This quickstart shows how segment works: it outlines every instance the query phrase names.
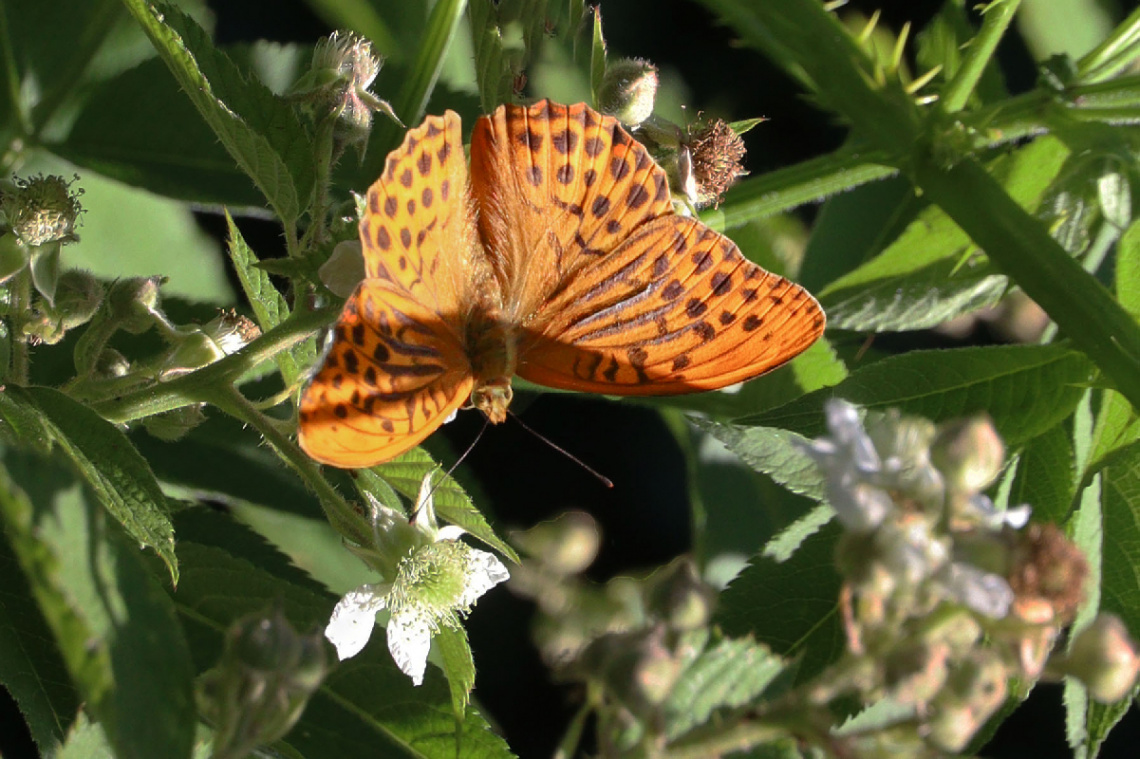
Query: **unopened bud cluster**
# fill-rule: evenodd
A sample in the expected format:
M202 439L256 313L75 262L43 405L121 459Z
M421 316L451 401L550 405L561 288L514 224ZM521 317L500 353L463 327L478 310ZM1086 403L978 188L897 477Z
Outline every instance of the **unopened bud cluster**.
M512 541L526 557L508 585L515 593L533 600L541 612L534 632L544 659L562 678L589 684L600 696L599 720L638 720L660 718L659 711L676 684L693 646L690 636L704 634L712 614L714 592L700 579L691 560L683 557L644 579L618 577L599 587L579 576L592 562L601 543L596 523L585 513L572 512L512 536ZM601 731L616 734L630 725L609 725Z
M323 642L319 631L304 636L296 632L278 608L271 613L250 615L236 621L227 633L225 648L217 666L202 675L198 682L197 698L199 713L214 726L213 757L243 757L257 747L270 744L284 736L299 718L309 698L320 685L328 669Z
M319 41L315 47L310 70L292 86L291 95L304 104L315 119L320 120L330 117L335 120L334 135L339 148L354 146L362 155L372 128L372 113L379 111L398 121L387 102L376 97L369 89L380 70L383 61L374 52L368 40L354 33L338 31Z
M1058 634L1072 620L1081 601L1088 566L1083 555L1056 527L1027 523L1028 507L999 511L982 490L993 483L1003 467L1004 446L987 418L976 418L938 426L893 412L864 414L844 401L831 401L826 408L830 435L802 445L824 475L827 497L845 531L837 548L837 561L845 582L841 604L848 642L847 658L835 669L845 675L822 679L815 697L823 702L850 693L868 702L886 697L914 710L907 723L911 740L941 751L960 751L1004 702L1009 679L1035 680L1043 675ZM1110 662L1124 658L1130 663L1114 669L1115 681L1135 682L1136 671L1135 643L1092 646L1069 658L1064 672L1092 685L1094 672L1105 682L1114 681L1089 662L1111 670ZM1092 689L1097 697L1123 693L1118 684Z

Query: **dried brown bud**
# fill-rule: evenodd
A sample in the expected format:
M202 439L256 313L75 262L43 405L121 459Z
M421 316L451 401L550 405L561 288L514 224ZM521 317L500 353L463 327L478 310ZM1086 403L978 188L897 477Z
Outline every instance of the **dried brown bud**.
M697 207L719 204L724 194L737 178L745 174L742 162L747 150L742 139L724 120L716 119L705 123L695 131L691 130L684 146L688 149L691 174L696 194L691 199Z
M1088 573L1088 564L1082 552L1055 525L1032 523L1019 533L1019 543L1014 550L1013 565L1007 579L1015 594L1014 611L1023 618L1036 623L1044 622L1066 624L1071 620L1083 598L1083 585ZM1054 617L1050 620L1043 620L1040 613L1042 604L1047 604Z

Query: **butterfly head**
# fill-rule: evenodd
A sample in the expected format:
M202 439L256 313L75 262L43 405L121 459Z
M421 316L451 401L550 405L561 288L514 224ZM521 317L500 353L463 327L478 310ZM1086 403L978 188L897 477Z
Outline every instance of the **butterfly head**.
M509 377L501 377L479 383L472 391L469 404L482 412L491 423L499 424L505 421L508 407L513 397L513 392Z

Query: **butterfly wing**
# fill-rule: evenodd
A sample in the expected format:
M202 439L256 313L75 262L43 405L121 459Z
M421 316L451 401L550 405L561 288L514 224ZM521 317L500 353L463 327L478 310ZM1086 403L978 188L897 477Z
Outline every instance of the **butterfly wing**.
M299 413L299 443L310 456L325 463L348 468L370 466L394 457L414 447L438 428L469 397L473 381L467 354L451 329L435 312L384 280L365 280L348 300L335 328L333 342L323 364L302 396Z
M600 115L583 105L564 107L544 101L528 108L507 105L477 122L471 141L472 195L480 213L479 232L503 285L508 307L521 329L517 373L526 379L552 387L602 393L637 395L672 394L719 388L766 372L802 352L822 333L825 318L817 302L804 289L747 261L733 242L697 221L674 214L665 173L613 118Z
M582 272L542 306L541 331L527 331L521 342L517 373L528 380L551 387L623 395L664 395L715 389L766 373L802 352L822 334L825 318L816 300L801 287L746 260L733 242L697 221L674 215L653 220L643 225L610 255Z
M369 466L394 457L420 443L468 398L473 385L472 370L463 339L464 308L471 302L471 289L483 283L486 268L472 222L460 121L454 112L427 118L387 159L384 172L368 191L366 211L359 225L366 277L345 307L335 329L333 342L323 364L301 397L299 420L299 443L316 460L342 467Z
M647 220L673 213L666 177L641 145L635 142L613 118L600 115L584 104L565 106L543 100L530 107L506 105L476 121L471 140L472 197L478 210L478 230L505 297L504 311L520 319L531 318L545 301L574 282L579 274L609 256L624 239Z
M382 176L368 189L367 210L359 226L367 279L379 279L404 292L447 319L456 322L473 289L483 285L485 265L472 219L460 118L450 110L443 116L429 116L418 129L409 131L402 145L388 155Z

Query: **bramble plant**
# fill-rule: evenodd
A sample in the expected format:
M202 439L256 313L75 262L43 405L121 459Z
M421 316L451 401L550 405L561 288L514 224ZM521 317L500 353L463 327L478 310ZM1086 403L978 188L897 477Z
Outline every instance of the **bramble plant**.
M471 650L466 627L481 598L510 593L537 606L530 639L577 709L550 746L562 755L701 757L748 751L794 756L934 756L976 752L1039 681L1064 682L1065 735L1075 756L1095 757L1138 691L1140 586L1140 225L1131 219L1140 119L1140 10L1076 55L1042 59L1034 86L1009 93L994 52L1027 6L1008 0L976 8L951 0L913 34L814 0L699 0L741 43L778 66L848 139L831 153L764 173L749 168L742 137L764 119L682 113L686 90L667 63L608 51L600 11L580 1L456 0L376 6L312 2L339 31L313 44L217 46L201 3L0 1L0 70L4 70L0 204L0 549L7 583L0 597L0 676L41 756L243 757L260 750L288 756L511 756L521 737L493 729L512 707L479 702L476 686L500 675ZM771 375L723 391L632 401L664 421L687 465L693 550L662 567L598 582L586 575L603 543L593 516L577 511L507 534L481 484L438 435L392 461L352 472L319 465L297 446L297 405L328 329L363 273L357 225L366 191L407 129L451 107L468 126L503 103L585 102L619 121L668 174L674 208L732 237L747 257L810 288L828 315L826 337ZM1003 325L1011 344L889 354L870 338L909 330L948 330L981 317ZM222 213L237 297L210 246L189 224L191 208ZM245 220L271 216L285 255L246 243ZM825 200L810 235L789 211ZM506 455L489 477L512 479L517 463Z

